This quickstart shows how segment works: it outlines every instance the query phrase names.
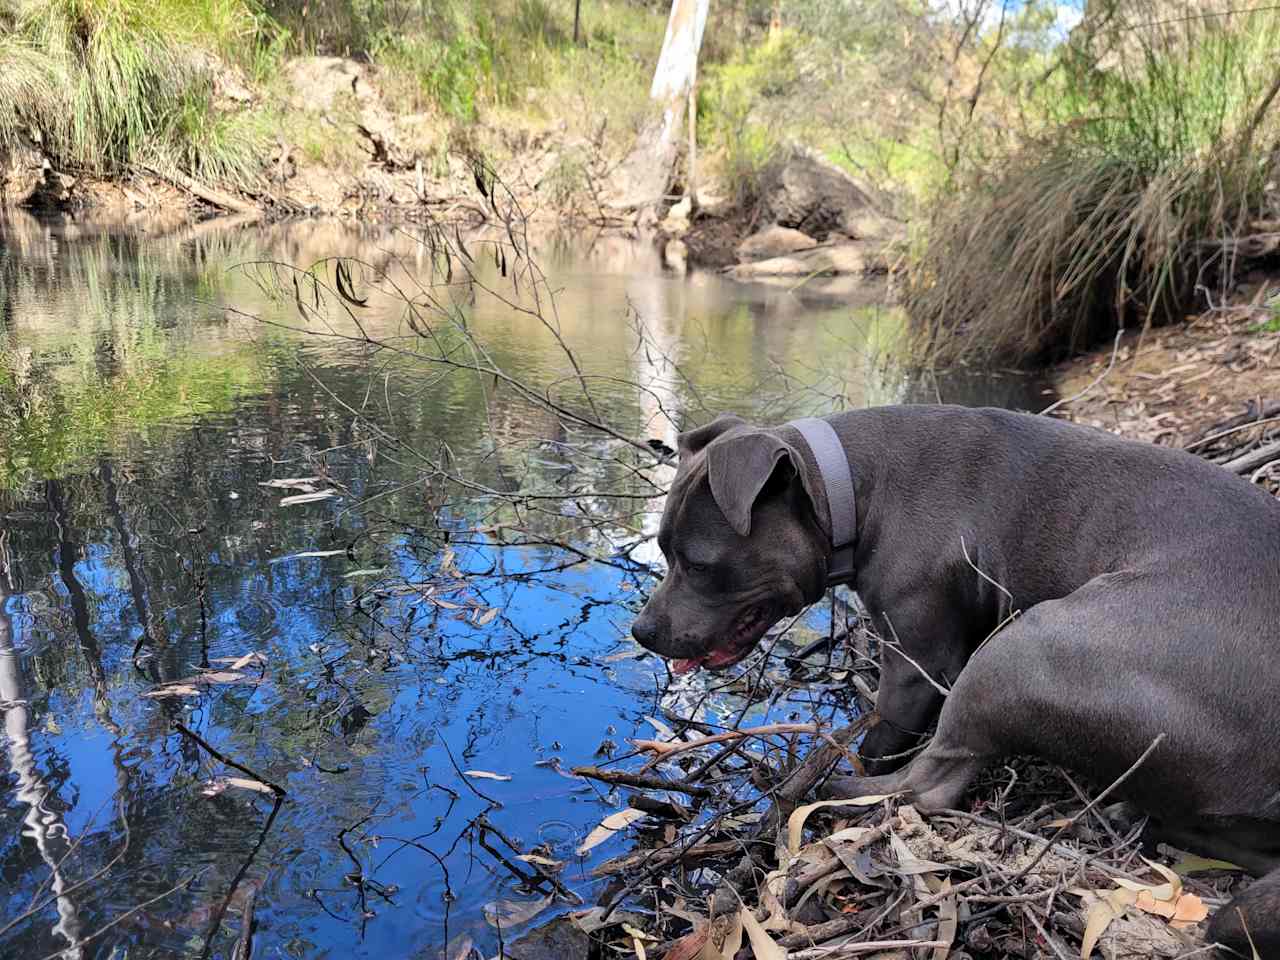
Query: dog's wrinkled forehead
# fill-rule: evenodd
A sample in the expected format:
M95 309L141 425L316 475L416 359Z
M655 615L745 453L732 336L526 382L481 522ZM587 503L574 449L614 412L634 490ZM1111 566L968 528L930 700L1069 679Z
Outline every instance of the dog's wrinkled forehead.
M750 534L753 505L775 469L784 464L800 475L807 492L809 484L802 458L776 432L752 426L734 415L721 415L707 425L683 433L678 437L679 460L663 521L664 528L681 523L688 505L706 490L719 508L717 512L740 537Z

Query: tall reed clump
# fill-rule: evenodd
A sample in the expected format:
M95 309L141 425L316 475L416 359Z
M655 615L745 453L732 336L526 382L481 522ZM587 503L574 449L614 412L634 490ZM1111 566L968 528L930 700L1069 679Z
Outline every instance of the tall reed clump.
M215 79L211 52L224 43L242 43L246 33L255 44L265 19L242 0L27 0L11 10L8 27L0 31L0 155L24 143L37 144L59 169L104 174L145 166L188 173L204 181L244 186L257 178L261 155L259 138L242 120L220 113L214 106Z
M1147 47L1134 63L1111 70L1063 69L1064 79L1042 93L1047 129L1022 141L999 170L964 173L957 191L938 205L924 248L907 283L906 306L925 362L941 365L967 362L997 364L1053 359L1084 347L1118 328L1157 324L1180 318L1195 302L1196 292L1229 285L1234 266L1232 241L1263 208L1278 127L1273 108L1280 81L1273 53L1280 38L1280 16L1268 11L1226 27L1207 27L1180 49Z

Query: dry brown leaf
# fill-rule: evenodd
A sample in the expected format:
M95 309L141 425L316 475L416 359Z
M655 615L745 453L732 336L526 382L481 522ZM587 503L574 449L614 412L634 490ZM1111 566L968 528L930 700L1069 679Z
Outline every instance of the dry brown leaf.
M266 663L266 657L255 651L250 651L237 659L229 665L229 669L233 671L240 671L250 664L255 662L262 663Z
M732 960L741 948L743 936L743 926L740 914L736 913L725 917L720 917L715 922L715 929L709 933L700 955L700 960Z
M541 899L530 901L515 901L499 900L484 905L482 909L486 920L492 926L502 928L522 924L530 920L551 904L553 897L549 895Z
M220 779L224 779L227 785L258 792L270 794L273 793L272 789L264 783L260 781L252 779L239 777L227 777Z
M282 498L279 502L280 507L315 502L335 497L338 495L336 490L330 489L326 490L295 495Z
M645 812L632 808L625 808L614 813L605 818L598 826L593 829L576 851L580 855L584 854L609 838L632 823L646 816Z
M788 850L793 856L799 852L805 822L810 814L819 809L836 806L872 806L894 795L871 795L850 799L820 801L798 807L788 818Z
M738 913L743 927L749 939L755 960L787 960L787 951L771 939L749 909L742 907Z
M624 932L636 939L656 942L659 938L645 932L634 924L624 921L621 925Z
M213 671L201 674L194 678L197 682L206 683L233 683L246 679L244 674L238 672L224 671Z
M1141 890L1137 895L1135 906L1148 913L1170 919L1176 914L1176 905L1173 901L1156 900L1149 890Z
M173 684L142 693L141 696L147 698L162 698L184 696L200 696L200 691L196 688L186 684Z
M485 626L491 622L499 613L499 608L495 607L491 607L478 617L476 621L476 626Z
M554 869L559 869L564 865L563 861L558 861L550 858L535 854L522 854L515 857L515 859L520 861L539 865Z
M707 941L709 926L704 924L696 928L691 932L673 943L662 960L692 960L700 955Z
M301 477L299 478L282 478L259 482L257 485L272 488L279 488L286 489L290 488L303 489L313 489L315 484L321 481L319 477Z
M934 948L932 955L932 960L946 960L956 936L958 928L958 907L956 899L953 894L939 903L938 924L935 939L946 944ZM939 893L945 893L950 891L952 885L949 878L943 878Z
M766 875L764 882L758 888L759 904L769 912L762 925L766 931L782 931L791 932L795 924L791 921L781 899L786 886L787 872L782 870L775 870Z
M1136 900L1136 894L1129 890L1119 889L1104 892L1074 889L1070 892L1082 897L1087 905L1085 930L1082 938L1080 960L1088 960L1098 941L1112 921L1124 914L1125 908Z
M641 939L637 938L633 938L632 941L633 949L637 960L647 960L647 956L645 948Z
M1197 895L1184 892L1177 902L1175 913L1171 919L1171 925L1179 929L1184 929L1194 925L1206 919L1208 915L1208 908Z
M484 770L466 770L463 775L476 779L484 779L498 781L510 781L513 777Z

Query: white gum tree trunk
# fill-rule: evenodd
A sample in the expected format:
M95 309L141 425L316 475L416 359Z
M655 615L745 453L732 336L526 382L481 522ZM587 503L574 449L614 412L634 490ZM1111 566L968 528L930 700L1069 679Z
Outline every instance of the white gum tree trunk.
M681 139L681 122L685 114L686 103L695 83L698 58L711 0L673 0L662 48L650 90L653 113L641 131L631 151L613 175L611 204L618 208L637 209L658 204L665 195L670 183Z

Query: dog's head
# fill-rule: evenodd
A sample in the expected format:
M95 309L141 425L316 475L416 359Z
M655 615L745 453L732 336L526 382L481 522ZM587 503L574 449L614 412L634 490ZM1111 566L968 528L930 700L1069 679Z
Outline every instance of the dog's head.
M707 425L679 436L679 462L661 521L658 542L668 564L668 573L652 594L631 630L644 647L674 661L673 670L680 674L701 666L720 670L744 658L773 624L821 598L825 589L829 543L817 517L812 476L798 452L775 433L748 425L738 417L723 415Z

